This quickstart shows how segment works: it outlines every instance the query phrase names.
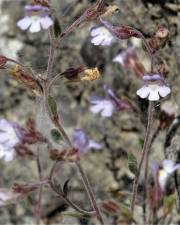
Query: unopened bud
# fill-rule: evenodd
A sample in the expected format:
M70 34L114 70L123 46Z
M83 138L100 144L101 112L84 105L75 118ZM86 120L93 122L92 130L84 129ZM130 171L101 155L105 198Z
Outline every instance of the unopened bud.
M169 33L168 29L164 27L160 27L157 31L155 35L155 37L162 39L164 39L168 38L169 34Z
M3 68L4 68L4 66L7 62L7 58L4 56L0 55L0 69Z

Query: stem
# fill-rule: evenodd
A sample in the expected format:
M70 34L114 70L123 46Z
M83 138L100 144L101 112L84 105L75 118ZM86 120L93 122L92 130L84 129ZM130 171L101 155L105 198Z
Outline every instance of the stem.
M150 100L148 110L148 121L146 130L144 143L142 153L141 159L139 164L138 171L135 178L133 186L133 189L131 203L131 209L132 215L133 215L135 204L137 193L138 185L140 174L144 160L147 156L147 152L149 151L150 137L151 126L152 122L153 114L153 104Z
M61 77L62 79L61 74L61 73L59 73L53 77L49 82L47 89L50 90L50 88L56 83L57 79L58 81Z
M63 194L65 193L58 192L55 187L52 181L54 172L55 172L56 166L58 165L59 161L55 161L55 162L52 167L50 173L49 178L49 182L50 186L54 192L55 192L69 205L77 211L85 215L89 216L93 216L97 213L95 211L91 211L89 212L85 210L82 209L71 201L68 197Z
M22 67L24 67L26 66L13 59L9 58L6 57L6 60L16 64Z
M49 33L50 46L49 53L48 63L47 70L47 78L51 78L53 66L55 57L55 46L53 42L52 33L51 29L50 28Z
M88 179L82 168L80 164L80 162L76 162L76 166L77 166L81 175L83 183L87 193L92 205L93 205L93 207L96 212L97 219L98 219L101 224L102 225L104 225L104 222L102 217L101 212L99 208L95 199L95 196L94 195Z
M79 170L80 173L82 178L85 189L87 193L89 199L92 204L93 207L96 213L97 218L99 221L101 225L105 225L104 224L101 213L96 201L91 187L89 183L88 179L81 166L79 162L75 162L76 165ZM44 99L46 108L49 116L52 122L56 127L62 135L65 142L71 147L73 147L73 145L65 130L64 129L61 124L59 118L54 118L49 109L48 100L48 93L46 84L45 82L44 89Z
M41 213L41 206L42 196L43 188L43 184L41 184L40 187L38 196L37 211L37 225L41 224L40 223ZM38 171L40 182L42 181L42 171L40 159L40 152L38 147L37 152L37 157L36 159Z
M151 71L153 74L154 60L154 54L152 52L150 47L149 46L149 45L146 40L145 36L138 30L134 28L131 28L135 31L137 31L135 32L139 35L143 42L145 47L146 47L148 53L151 60Z

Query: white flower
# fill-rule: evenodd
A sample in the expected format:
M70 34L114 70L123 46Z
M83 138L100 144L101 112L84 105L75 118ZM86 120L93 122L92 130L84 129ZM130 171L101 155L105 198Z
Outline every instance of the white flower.
M9 149L4 146L0 144L0 159L2 159L6 162L8 162L12 161L15 157L15 152L14 148Z
M175 172L178 169L180 169L180 164L175 164L173 161L169 160L163 160L162 165L163 168L160 170L159 170L158 174L158 178L159 184L162 190L164 191L166 186L167 181L171 174Z
M116 109L115 105L113 104L111 100L105 99L94 99L92 98L90 102L91 102L92 106L90 107L90 111L96 114L99 113L101 113L101 116L104 117L111 117L113 113Z
M14 147L20 142L20 138L18 136L18 128L15 128L12 123L9 122L4 119L1 119L0 122L0 158L7 162L8 162L14 159L15 155L15 151Z
M17 26L21 29L23 30L27 30L29 27L29 31L32 33L38 32L42 29L47 29L51 26L53 25L53 21L49 15L49 9L46 7L45 7L38 5L28 5L24 7L27 15L22 19L21 19L17 22Z
M48 16L43 17L33 16L29 17L27 16L17 22L17 26L21 28L19 29L25 30L29 28L29 31L32 33L38 32L42 29L40 28L47 29L51 26L52 26L53 22L53 20Z
M140 97L144 99L144 98L148 98L149 101L156 101L160 99L160 97L166 97L169 93L170 95L171 90L165 83L163 79L163 78L159 77L161 76L159 75L155 74L157 75L148 76L144 76L143 79L145 83L146 84L135 93Z
M99 45L106 46L111 45L112 41L113 43L115 39L113 35L103 26L100 26L102 27L94 28L92 29L91 34L92 40L91 38L91 43L95 45Z

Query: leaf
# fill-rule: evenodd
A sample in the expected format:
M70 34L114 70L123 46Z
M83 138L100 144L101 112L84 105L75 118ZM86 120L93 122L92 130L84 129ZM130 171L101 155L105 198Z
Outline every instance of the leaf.
M69 178L68 180L66 180L63 186L63 192L65 196L67 196L70 190L69 184L70 180Z
M164 209L163 207L164 216L168 215L169 214L170 214L173 209L173 205L174 206L176 202L176 198L174 194L167 196L164 198Z
M123 222L127 222L124 224L132 224L132 222L136 224L136 222L133 217L132 213L128 207L124 204L120 203L119 206L120 210L120 214L121 214L123 218Z
M128 165L129 169L132 173L136 175L138 172L137 161L135 156L131 153L128 155Z
M62 140L62 137L60 133L57 129L56 130L55 128L51 130L51 135L52 137L55 142L60 142L58 141Z
M48 105L50 109L52 114L55 115L57 115L57 105L53 97L49 95L48 98Z
M142 148L143 148L144 143L144 139L139 139L139 143Z
M61 27L59 22L57 18L55 18L54 23L54 34L57 39L61 33Z

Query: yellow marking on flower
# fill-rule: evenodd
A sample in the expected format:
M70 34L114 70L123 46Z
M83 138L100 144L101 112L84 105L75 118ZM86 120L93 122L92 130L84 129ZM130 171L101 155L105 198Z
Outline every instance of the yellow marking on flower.
M159 170L159 174L158 172L159 177L163 178L167 177L167 172L166 171L162 169L163 170Z
M83 76L79 79L82 81L91 81L96 80L100 77L100 73L97 67L96 67L92 69L87 69L85 70Z

